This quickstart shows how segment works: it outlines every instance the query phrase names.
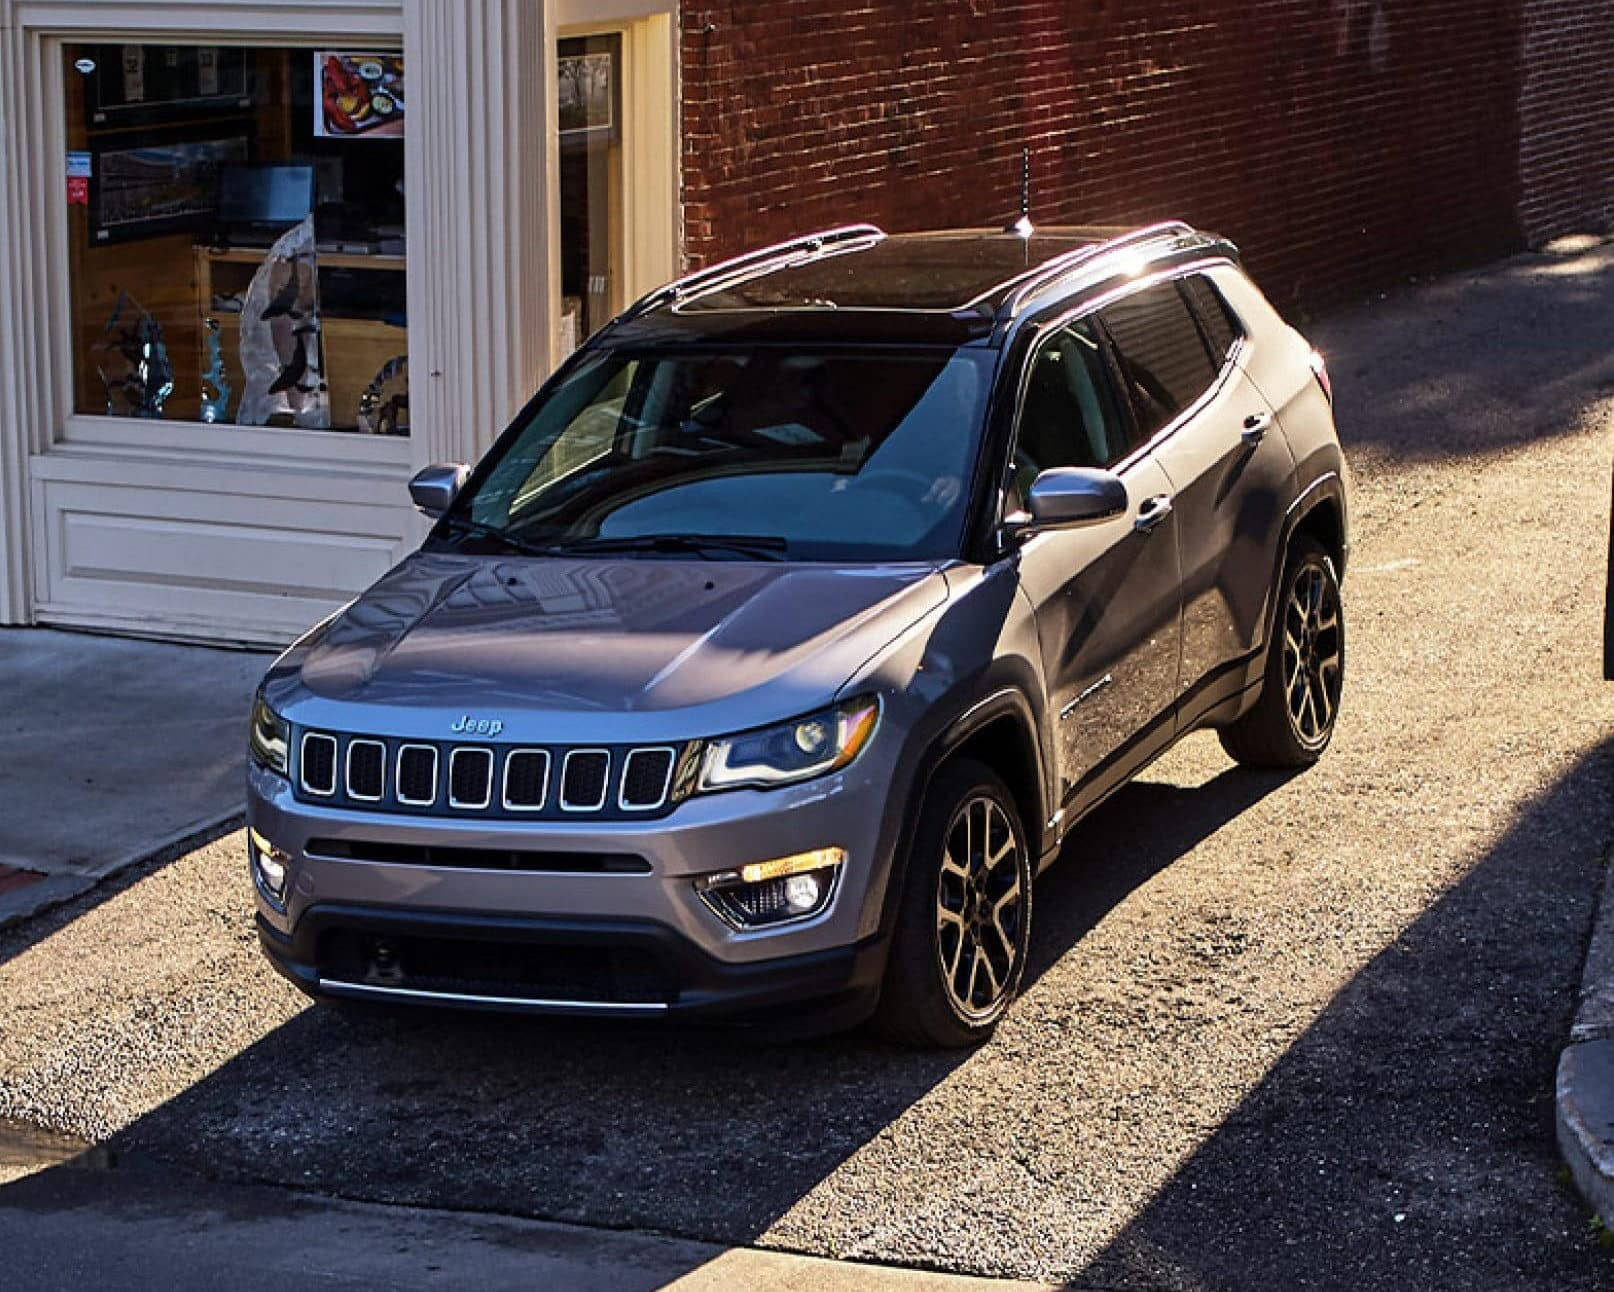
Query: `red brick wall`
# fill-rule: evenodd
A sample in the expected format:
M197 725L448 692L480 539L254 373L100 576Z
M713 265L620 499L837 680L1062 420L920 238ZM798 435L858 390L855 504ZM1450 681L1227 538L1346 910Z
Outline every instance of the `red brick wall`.
M1521 176L1523 192L1521 215L1525 235L1533 245L1564 233L1607 229L1614 221L1614 6L1607 0L1528 0L1524 7L1524 81L1521 99Z
M692 263L823 225L870 218L892 231L1008 221L1017 211L1021 146L1033 147L1034 218L1040 222L1138 222L1176 215L1233 237L1275 298L1314 302L1363 292L1407 275L1487 258L1520 245L1521 0L769 0L683 0L683 170L687 252ZM1572 187L1579 154L1537 151L1531 164L1551 170L1560 188ZM1531 0L1532 7L1608 12L1608 0ZM1587 73L1612 66L1606 53L1586 56Z

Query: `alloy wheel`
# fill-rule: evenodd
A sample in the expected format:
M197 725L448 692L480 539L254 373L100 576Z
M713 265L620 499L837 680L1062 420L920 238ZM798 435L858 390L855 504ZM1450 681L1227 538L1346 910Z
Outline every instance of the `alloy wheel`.
M946 834L936 896L936 943L940 970L951 1002L961 1016L974 1022L998 1011L1012 985L1021 949L1021 922L1025 906L1020 875L1020 844L1005 812L995 800L984 795L969 799L956 814Z
M1283 633L1283 673L1288 715L1298 738L1306 745L1313 748L1327 740L1337 712L1343 682L1343 642L1338 591L1321 566L1310 562L1302 566L1292 582L1285 607Z

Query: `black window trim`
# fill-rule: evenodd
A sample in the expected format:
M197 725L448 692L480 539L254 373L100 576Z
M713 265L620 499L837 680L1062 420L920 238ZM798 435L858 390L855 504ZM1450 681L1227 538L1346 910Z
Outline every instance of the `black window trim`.
M1179 293L1186 302L1212 361L1218 365L1218 375L1240 358L1249 339L1249 329L1219 287L1204 270L1196 269L1182 274L1177 279ZM1186 288L1189 278L1200 278L1221 304L1234 329L1234 337L1226 352L1219 359L1211 342L1207 322L1198 304Z

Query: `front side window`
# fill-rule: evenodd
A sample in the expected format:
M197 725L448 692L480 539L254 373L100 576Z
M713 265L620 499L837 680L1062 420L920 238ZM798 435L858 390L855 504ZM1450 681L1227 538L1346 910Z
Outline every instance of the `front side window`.
M1057 467L1109 467L1128 451L1125 418L1114 392L1099 336L1090 322L1083 320L1060 327L1038 347L1031 358L1020 413L1007 510L1021 510L1032 482L1040 472Z
M502 542L540 550L674 552L659 541L729 539L729 550L796 560L930 560L954 554L961 539L970 483L992 372L992 355L950 351L857 353L761 347L753 350L603 351L588 358L495 445L433 540L472 549Z
M405 436L409 428L405 276L404 137L408 93L402 56L393 49L346 45L302 48L138 43L65 47L66 201L75 412L86 415Z
M1197 325L1175 283L1166 281L1133 293L1101 311L1101 318L1116 343L1118 362L1143 438L1151 436L1193 403L1211 386L1217 374Z

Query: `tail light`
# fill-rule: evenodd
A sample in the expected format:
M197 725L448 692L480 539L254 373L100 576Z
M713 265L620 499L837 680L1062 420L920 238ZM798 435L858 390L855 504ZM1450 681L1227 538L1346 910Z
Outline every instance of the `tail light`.
M1326 363L1321 353L1313 349L1309 357L1309 366L1331 407L1333 403L1333 395L1331 383L1327 369Z

